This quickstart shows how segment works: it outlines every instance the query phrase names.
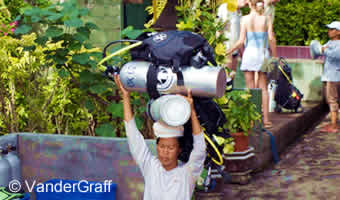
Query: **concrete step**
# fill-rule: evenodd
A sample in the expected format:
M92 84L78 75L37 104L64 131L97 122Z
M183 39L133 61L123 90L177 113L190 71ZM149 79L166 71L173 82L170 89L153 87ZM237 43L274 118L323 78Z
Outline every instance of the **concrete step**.
M327 104L324 102L303 102L304 112L300 113L270 113L270 118L273 123L273 128L267 130L271 132L275 139L275 143L279 154L285 151L289 145L296 141L301 136L314 128L327 114L329 110ZM255 160L250 168L253 169L251 173L247 174L245 174L244 178L238 176L234 182L251 184L251 174L262 171L268 166L273 164L273 155L269 135L261 131L257 131L250 136L250 145L255 147ZM239 191L231 189L232 185L223 183L221 179L216 179L217 183L216 187L212 190L208 192L195 192L195 200L219 200L233 198Z

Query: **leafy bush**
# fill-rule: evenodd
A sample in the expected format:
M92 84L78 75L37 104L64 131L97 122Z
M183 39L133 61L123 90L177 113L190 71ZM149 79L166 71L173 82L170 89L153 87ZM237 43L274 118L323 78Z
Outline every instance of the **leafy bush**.
M114 94L114 88L112 82L105 78L101 72L98 72L97 66L97 62L101 57L100 49L92 48L89 38L92 30L98 29L96 25L92 23L83 21L83 17L88 15L88 9L79 7L76 0L69 0L64 3L53 4L47 7L34 7L26 9L20 19L22 24L15 30L16 35L20 36L33 32L37 33L37 37L32 48L39 46L45 47L46 44L53 43L60 45L60 48L52 49L48 49L44 51L47 61L39 66L43 69L48 69L48 72L54 72L49 77L51 80L39 86L46 92L46 96L48 100L48 104L39 115L46 113L42 119L34 121L37 127L33 131L40 132L45 131L55 133L60 133L81 135L118 136L124 136L123 130L122 111L122 104L119 103L119 97L118 93ZM144 113L146 107L137 108L144 100L141 96L134 94L132 99L135 101L134 106L137 114ZM130 58L123 56L114 59L113 65L121 65ZM141 117L136 117L137 125L141 126L144 121L143 116ZM35 107L40 107L45 104L38 103ZM24 122L23 127L28 126ZM27 100L23 95L23 99Z
M208 40L209 44L215 49L216 61L219 65L224 66L227 62L225 46L223 42L227 41L227 38L225 38L224 34L215 34L224 30L224 24L217 18L216 9L207 1L196 0L194 1L186 0L188 1L181 1L180 5L176 7L177 13L179 18L177 26L178 30L184 30L198 33Z
M25 35L20 39L16 39L8 36L0 37L0 82L2 83L0 87L0 106L1 110L0 121L0 132L4 132L33 131L40 126L41 130L46 131L47 124L44 124L46 116L45 110L42 112L39 111L42 104L44 108L49 106L46 96L49 94L42 90L44 85L53 80L51 76L54 72L48 72L47 68L43 69L42 66L47 63L45 51L51 49L56 49L61 46L57 44L48 44L44 47L35 44L34 41L37 37L34 33L29 35Z
M251 128L253 128L254 124L261 121L261 115L258 111L255 103L253 103L250 99L252 95L249 90L233 90L232 92L226 93L224 97L217 100L218 104L222 106L222 109L226 117L227 121L224 125L224 128L226 128L232 133L242 132L246 135L248 135Z
M300 46L309 45L311 40L315 39L321 41L321 43L325 43L328 39L326 24L339 19L340 13L340 1L336 0L281 0L281 2L276 5L274 27L277 39L278 45L291 45Z

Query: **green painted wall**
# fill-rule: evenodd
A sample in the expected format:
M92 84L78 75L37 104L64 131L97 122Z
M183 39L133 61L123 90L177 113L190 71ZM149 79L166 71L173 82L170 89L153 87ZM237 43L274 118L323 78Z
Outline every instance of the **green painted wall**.
M91 35L91 40L96 47L102 48L110 42L115 40L120 39L120 32L122 28L121 11L122 5L121 0L77 0L81 6L89 8L90 14L85 20L90 21L96 24L101 30L95 30Z
M136 29L145 29L144 24L148 22L152 17L153 16L148 15L148 14L145 10L146 7L152 5L152 1L150 0L144 0L144 3L142 4L125 4L123 5L124 13L123 18L124 16L124 27L131 26L135 27L133 28Z
M144 0L144 4L123 4L121 0L78 0L79 4L83 7L89 8L90 14L86 21L90 21L96 24L100 29L93 32L90 39L96 47L103 48L107 44L112 41L120 39L120 32L126 27L131 25L136 29L144 29L144 24L151 18L145 10L146 7L152 4L152 0Z
M303 101L322 101L322 85L321 78L323 65L320 60L314 60L302 59L298 60L292 59L287 60L292 69L293 83L304 95ZM235 79L235 88L244 88L245 84L243 72L238 69Z

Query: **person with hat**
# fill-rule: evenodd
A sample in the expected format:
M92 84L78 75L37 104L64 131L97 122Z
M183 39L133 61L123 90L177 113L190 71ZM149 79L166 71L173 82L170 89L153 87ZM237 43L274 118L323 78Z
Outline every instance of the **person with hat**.
M130 150L133 157L141 170L145 182L144 195L144 200L190 200L194 191L196 181L202 172L206 154L206 146L203 133L193 105L193 101L190 90L186 98L191 106L191 118L193 137L193 149L190 155L188 162L184 164L178 163L178 157L181 152L180 138L182 138L184 133L184 126L170 126L161 121L157 121L153 125L154 132L157 137L156 143L157 157L153 155L147 146L142 135L137 128L133 115L130 102L130 94L122 85L119 75L115 75L114 80L122 94L124 113L124 122Z
M325 45L323 45L321 49L322 53L325 57L324 67L322 77L322 81L326 83L324 83L324 89L326 100L328 104L330 109L331 123L326 125L321 128L320 132L326 132L335 133L339 132L339 127L337 123L339 106L338 100L339 96L338 92L338 88L340 84L340 21L333 21L333 22L325 26L328 28L328 35L330 39Z

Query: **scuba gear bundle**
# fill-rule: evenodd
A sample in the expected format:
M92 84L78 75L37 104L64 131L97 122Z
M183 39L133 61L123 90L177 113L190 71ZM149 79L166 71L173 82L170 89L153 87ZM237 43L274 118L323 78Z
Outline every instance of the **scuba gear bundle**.
M281 112L282 108L294 111L295 112L303 112L303 108L301 104L302 99L304 95L300 92L300 90L293 85L293 79L291 71L292 71L291 68L285 59L281 57L279 60L279 65L276 67L278 68L276 77L277 87L274 99L276 103L275 111L277 112Z
M131 45L124 48L125 50L129 50L133 60L123 65L121 69L115 67L106 65L105 73L112 81L114 73L119 73L122 83L127 90L133 91L148 92L151 101L155 101L165 94L176 94L180 93L185 94L188 88L191 88L193 96L195 109L197 113L198 119L204 130L204 136L207 143L207 152L208 156L205 163L205 167L213 167L223 174L223 159L221 154L223 147L221 148L215 140L213 134L225 137L230 137L227 131L223 129L223 125L226 121L224 114L219 106L213 101L212 97L219 97L223 96L226 89L226 77L225 70L217 65L214 58L213 49L204 38L197 34L186 31L168 31L154 34L147 33L143 34ZM190 120L184 124L184 139L186 144L182 149L179 159L184 162L188 161L193 146L193 140L191 122ZM121 53L122 49L106 57L105 51L103 54L103 59L98 65L105 63L108 59ZM111 45L118 42L112 42L104 48L104 51ZM208 64L216 65L209 68ZM230 178L225 179L230 181Z

